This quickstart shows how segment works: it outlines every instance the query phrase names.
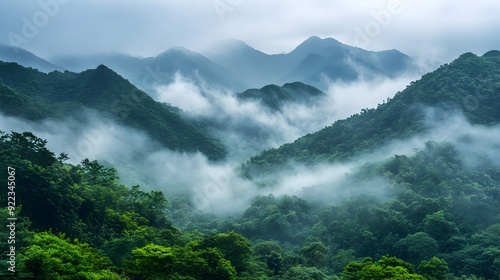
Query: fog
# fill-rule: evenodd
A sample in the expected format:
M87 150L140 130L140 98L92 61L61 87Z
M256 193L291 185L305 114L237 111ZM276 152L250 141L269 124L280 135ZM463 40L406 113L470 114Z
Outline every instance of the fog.
M329 88L322 97L313 99L309 104L294 102L285 103L279 110L273 110L256 100L242 100L237 97L238 93L211 87L206 83L193 82L177 73L174 83L166 85L157 85L154 95L158 101L168 103L182 109L186 117L192 120L202 122L207 129L216 137L223 140L229 149L231 159L242 161L266 149L279 146L285 143L291 142L304 135L315 132L331 124L335 121L360 112L364 108L373 108L382 103L413 80L415 76L404 76L397 79L379 78L372 80L364 80L354 83L330 82Z
M215 163L210 161L200 153L181 153L165 149L142 132L122 126L91 110L75 113L74 117L63 120L47 120L40 122L31 122L0 115L0 130L7 132L13 131L31 131L41 138L48 140L48 148L57 154L67 152L70 158L69 163L77 164L86 158L99 161L103 164L117 169L122 183L129 186L139 184L147 190L162 190L168 196L187 194L198 209L217 214L224 215L244 211L256 195L295 195L309 200L327 203L333 203L357 194L370 194L383 198L391 196L390 183L380 175L360 180L355 176L366 163L384 162L397 154L410 156L424 149L427 141L452 144L472 168L487 165L500 166L500 126L488 127L470 124L459 111L448 111L432 108L426 110L425 124L428 129L426 133L402 140L390 140L374 152L359 155L345 162L331 164L321 163L311 166L290 162L283 171L251 181L241 177L239 167L250 156L270 147L275 147L330 124L337 120L358 112L361 108L372 107L391 96L407 82L403 79L351 84L333 84L322 99L313 106L290 104L278 112L270 110L257 102L243 102L237 99L234 93L196 86L178 75L172 84L158 87L158 96L162 101L181 106L187 116L193 119L216 121L209 129L225 143L230 151L227 161ZM252 139L251 128L257 133Z

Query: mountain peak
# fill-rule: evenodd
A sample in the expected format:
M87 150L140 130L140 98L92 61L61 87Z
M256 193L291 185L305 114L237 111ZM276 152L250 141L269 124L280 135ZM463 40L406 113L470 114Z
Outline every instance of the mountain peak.
M299 45L296 49L302 46L303 47L309 47L307 48L316 47L321 47L321 48L329 46L335 46L342 45L342 43L335 39L329 37L323 39L317 36L311 36Z
M500 57L500 51L498 50L491 50L487 52L481 57Z
M252 47L245 42L237 39L232 38L217 43L208 49L208 53L216 55L219 55L223 53L238 53L248 55L266 55L266 54Z
M43 72L48 73L56 70L59 71L64 71L64 69L49 62L22 48L7 45L3 44L0 44L0 60L8 62L15 62L23 66L35 68Z

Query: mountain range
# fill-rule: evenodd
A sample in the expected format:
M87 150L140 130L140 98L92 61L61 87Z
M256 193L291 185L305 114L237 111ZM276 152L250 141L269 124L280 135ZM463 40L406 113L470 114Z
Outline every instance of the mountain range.
M376 75L394 77L405 71L407 59L396 51L372 53L313 37L289 54L269 56L236 43L236 47L254 53L233 58L252 65L238 69L182 48L174 48L154 58L142 59L119 55L105 62L130 71L122 75L102 64L92 67L90 58L82 72L41 71L14 63L0 62L0 111L4 114L37 123L48 119L78 122L78 115L87 110L148 135L152 140L138 148L133 139L123 152L135 155L127 161L137 171L158 179L161 186L147 194L137 185L129 189L117 181L116 170L87 159L76 165L66 163L63 154L58 158L45 147L45 141L28 132L0 133L0 166L7 171L23 204L19 212L20 267L29 273L26 278L39 275L51 277L99 277L109 279L173 277L179 279L236 279L241 278L278 279L499 279L500 198L499 139L500 131L500 51L490 51L481 56L466 53L422 77L374 108L368 108L280 147L267 150L249 159L240 169L236 168L225 141L210 134L210 125L225 130L233 129L228 113L216 109L234 106L227 111L237 116L244 107L236 102L256 101L277 115L289 104L301 104L314 108L308 114L321 114L313 104L329 93L299 80L322 77L328 80L354 81ZM250 75L250 68L256 85L216 97L228 99L205 116L216 120L193 120L179 108L156 101L132 82L171 82L173 73L180 73L201 86L204 82L211 87L235 87L233 77ZM200 212L206 205L230 209L238 203L248 208L232 216L219 217ZM163 192L178 185L192 193L192 200L183 196L165 198ZM254 125L278 127L269 113ZM406 146L403 155L385 148L395 143ZM249 138L235 138L244 145L253 144L263 150L261 143ZM179 183L170 177L181 172L191 180ZM235 129L242 130L254 124L243 118ZM177 153L158 153L156 142ZM3 199L10 197L14 186L0 193ZM272 82L257 86L260 78L272 77ZM140 162L151 150L156 156ZM184 228L177 230L170 222L170 218ZM300 81L277 82L291 76ZM411 142L416 139L422 143L417 150ZM204 154L211 162L197 156L198 151ZM39 65L54 67L36 58ZM3 211L4 219L10 215Z
M390 50L378 52L364 50L344 44L332 38L322 39L314 35L306 40L289 53L285 54L269 55L254 49L241 41L235 40L226 41L212 48L207 54L210 59L235 73L240 77L246 77L247 83L255 87L275 83L279 84L298 81L315 86L323 90L327 89L330 82L340 81L349 82L362 78L370 79L376 76L395 77L405 72L415 69L411 59L406 55L396 50Z
M53 64L38 57L22 49L23 56L13 56L10 47L0 48L0 59L10 62L16 62L27 67L31 66L45 72L65 69L75 72L80 72L104 64L154 97L156 85L172 83L176 74L180 74L188 80L198 85L227 89L240 92L250 88L259 88L269 84L281 84L299 81L326 90L332 82L339 81L348 82L382 76L391 78L416 69L412 59L397 50L391 50L376 52L349 46L331 38L322 39L314 36L306 40L289 53L270 55L254 49L242 41L232 40L219 43L200 54L181 47L173 47L155 57L140 58L122 54L104 54L88 56L63 56L52 59ZM24 57L36 57L36 63L30 62Z
M9 62L15 62L26 67L31 67L39 70L46 73L54 71L61 71L65 70L62 67L55 65L48 61L39 57L32 53L24 49L17 47L0 44L0 61Z
M453 112L458 112L464 115L470 123L485 126L490 126L500 123L500 100L498 96L500 89L500 51L490 51L481 56L470 53L464 54L450 64L445 64L438 69L423 76L420 80L413 82L387 102L382 103L376 108L371 109L367 108L349 118L337 121L331 125L317 132L302 137L293 142L265 151L249 160L244 169L247 176L273 170L280 169L288 162L301 162L307 164L314 164L320 162L332 162L349 160L355 156L375 151L391 141L408 139L413 136L429 131L430 127L425 124L426 108L438 108L445 113L438 114L438 118L445 119L451 116Z
M31 68L26 68L14 63L0 62L0 110L9 115L35 121L51 118L77 117L84 109L92 109L97 111L102 118L110 118L118 123L144 132L154 140L172 150L184 152L203 152L210 160L219 160L224 158L226 154L225 148L221 143L210 136L199 127L180 115L178 109L153 100L150 96L133 85L108 67L101 65L96 68L79 73L55 71L47 74Z

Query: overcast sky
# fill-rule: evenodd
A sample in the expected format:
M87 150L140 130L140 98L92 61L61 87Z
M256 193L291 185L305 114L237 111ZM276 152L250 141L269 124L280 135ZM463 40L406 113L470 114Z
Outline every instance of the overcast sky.
M140 56L153 56L173 46L183 46L198 52L215 41L225 38L236 38L244 41L253 47L268 53L289 52L302 41L313 35L336 38L344 43L372 50L397 49L412 56L421 56L439 59L446 62L467 51L481 54L492 49L500 49L500 0L421 0L417 1L377 0L350 1L344 0L306 0L300 1L278 0L108 0L54 0L22 1L0 0L0 42L16 44L45 58L62 54L83 54L109 52L123 52Z

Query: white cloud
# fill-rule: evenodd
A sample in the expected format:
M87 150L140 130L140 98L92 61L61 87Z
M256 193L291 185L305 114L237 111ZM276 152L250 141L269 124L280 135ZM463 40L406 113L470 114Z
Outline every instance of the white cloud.
M214 40L230 37L240 39L268 53L289 52L298 44L310 36L333 37L347 44L356 45L356 28L362 29L377 21L373 14L388 10L390 3L399 0L379 0L359 2L337 0L285 1L266 1L262 0L244 1L213 0L205 1L195 1L153 0L144 2L111 0L107 1L73 1L61 7L55 16L27 43L22 46L43 56L72 53L123 52L146 56L156 55L172 46L184 46L198 51ZM426 57L432 54L442 62L447 62L468 50L480 54L500 46L500 37L496 35L500 20L496 12L500 9L500 1L484 0L474 2L441 0L406 1L400 0L402 11L392 15L388 24L382 22L376 36L372 36L366 48L376 50L396 48L410 55ZM0 15L4 23L0 27L0 41L7 42L7 34L11 32L20 33L23 27L22 17L30 19L41 9L38 3L58 0L42 0L29 3L22 1L1 1ZM217 1L227 3L231 6L224 14L224 20L220 19L213 5Z
M207 99L203 96L198 87L186 80L177 72L174 79L174 82L168 85L159 85L156 89L158 101L168 103L176 107L182 108L184 110L189 114L196 115L207 115L210 109L210 104Z

